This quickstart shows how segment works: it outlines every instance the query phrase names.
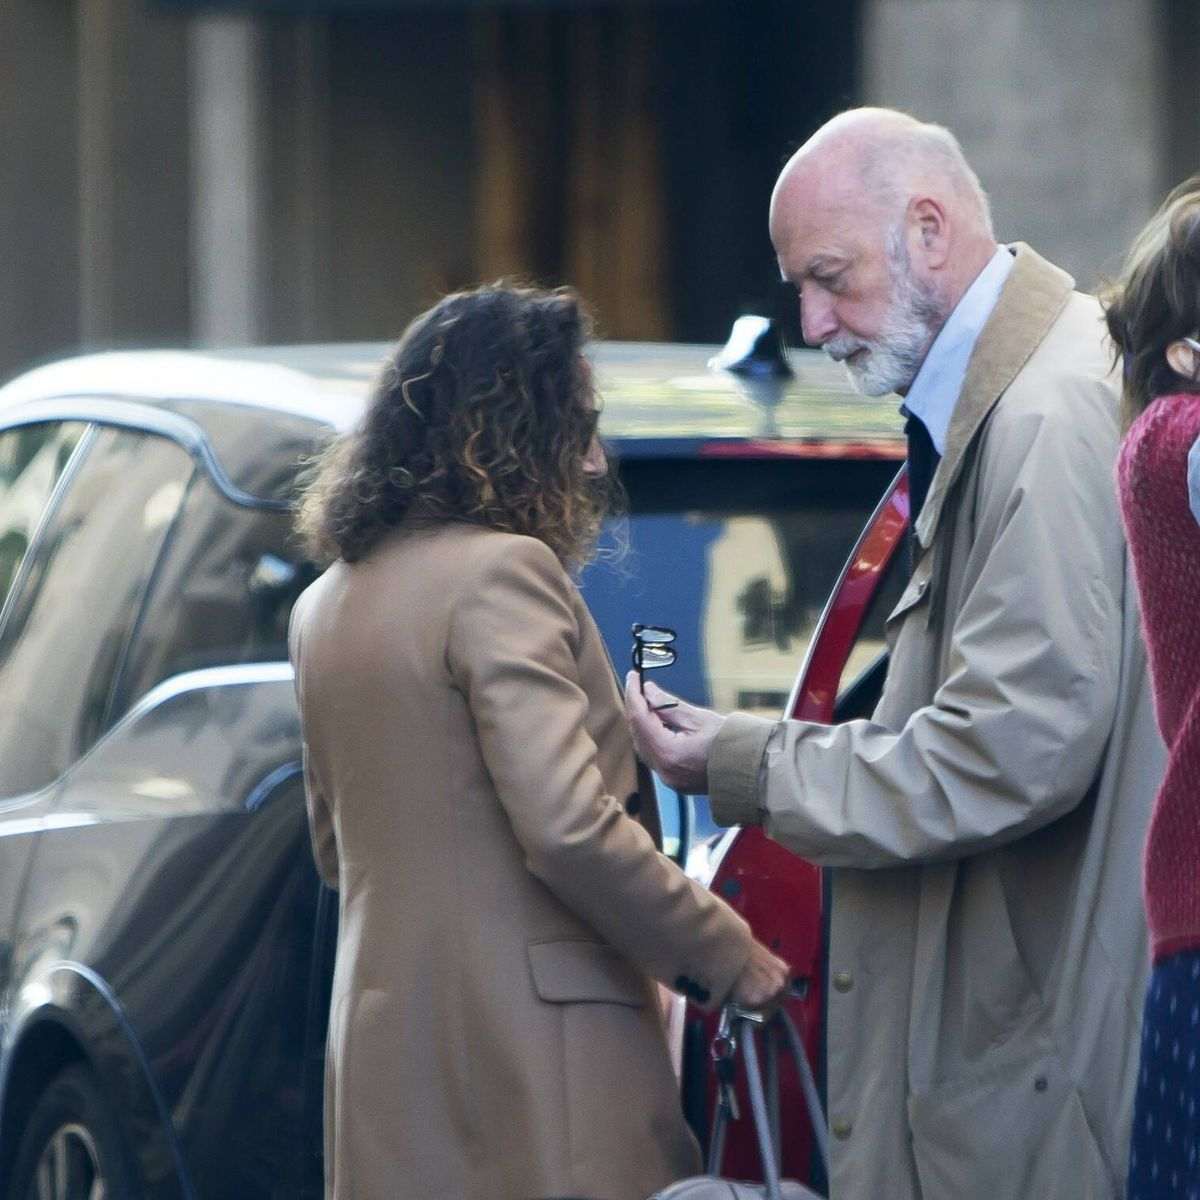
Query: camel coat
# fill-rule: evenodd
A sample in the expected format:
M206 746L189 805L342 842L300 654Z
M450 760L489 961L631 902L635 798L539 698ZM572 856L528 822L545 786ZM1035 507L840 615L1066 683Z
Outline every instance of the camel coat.
M912 578L888 622L890 671L874 717L837 726L731 718L718 736L709 765L714 810L723 823L757 821L795 853L833 867L827 1036L833 1200L1099 1200L1123 1194L1147 954L1139 869L1144 830L1163 764L1112 473L1118 444L1117 393L1097 302L1072 291L1072 279L1022 245L1000 299L976 346L917 531L921 547Z
M638 810L635 764L611 661L581 597L552 552L538 540L455 523L402 527L356 565L336 564L303 594L292 618L291 649L304 728L311 836L320 873L339 893L340 922L327 1054L326 1165L329 1200L532 1200L544 1197L638 1200L699 1167L697 1146L683 1120L652 978L713 1004L726 995L747 959L752 941L746 923L658 852L649 833L626 812Z

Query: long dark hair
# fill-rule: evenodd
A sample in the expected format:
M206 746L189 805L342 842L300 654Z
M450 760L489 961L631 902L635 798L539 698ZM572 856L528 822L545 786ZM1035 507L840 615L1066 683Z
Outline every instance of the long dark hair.
M1133 243L1120 278L1105 294L1105 318L1117 355L1124 363L1123 416L1126 427L1158 396L1178 392L1200 392L1200 380L1186 378L1173 371L1164 357L1168 345L1182 337L1196 337L1200 331L1200 175L1195 175L1174 189Z
M535 537L546 543L570 568L582 565L594 546L603 518L620 496L611 472L601 480L587 477L582 461L595 433L597 415L590 371L582 357L590 321L574 292L493 285L449 295L413 321L384 366L360 426L334 444L317 467L300 501L297 526L309 553L320 563L339 557L351 563L363 557L413 509L433 520L459 520Z

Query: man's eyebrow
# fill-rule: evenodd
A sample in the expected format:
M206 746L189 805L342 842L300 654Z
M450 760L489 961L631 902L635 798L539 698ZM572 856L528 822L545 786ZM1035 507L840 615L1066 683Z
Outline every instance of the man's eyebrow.
M835 253L818 253L809 259L800 272L791 274L785 273L781 265L781 277L788 282L799 282L814 275L825 274L832 274L844 269L851 263L848 256Z
M825 274L831 273L845 268L850 261L846 256L835 254L818 254L809 260L804 271L804 275Z

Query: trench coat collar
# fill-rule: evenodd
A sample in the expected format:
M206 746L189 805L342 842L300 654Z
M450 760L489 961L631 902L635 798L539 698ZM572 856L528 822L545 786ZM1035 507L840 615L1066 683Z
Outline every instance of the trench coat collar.
M992 408L1048 332L1066 304L1074 287L1074 279L1023 243L1015 243L1015 261L996 304L975 345L947 433L945 454L940 460L915 529L921 548L927 548L932 542L946 498L960 472L969 448Z

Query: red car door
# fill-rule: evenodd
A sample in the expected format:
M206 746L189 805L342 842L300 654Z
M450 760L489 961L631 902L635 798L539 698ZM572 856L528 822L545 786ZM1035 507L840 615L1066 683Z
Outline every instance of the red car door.
M786 709L791 718L829 723L869 714L878 696L887 663L882 651L882 624L898 593L909 512L907 483L903 469L889 487L848 558L810 642ZM770 946L793 967L793 995L786 1004L803 1036L818 1081L823 1084L823 1034L825 935L822 874L819 868L787 851L756 828L731 829L714 852L715 867L710 886L746 918L759 940ZM824 1184L824 1169L812 1154L813 1142L799 1081L785 1053L779 1061L784 1176ZM715 1083L707 1053L716 1029L716 1017L689 1008L684 1094L703 1099L705 1129L714 1109ZM730 1126L721 1173L733 1179L762 1179L752 1124L747 1116ZM750 1113L743 1077L738 1079L740 1112ZM698 1104L692 1101L692 1116L699 1120ZM697 1074L705 1081L697 1088Z

